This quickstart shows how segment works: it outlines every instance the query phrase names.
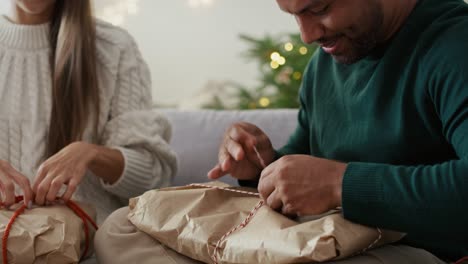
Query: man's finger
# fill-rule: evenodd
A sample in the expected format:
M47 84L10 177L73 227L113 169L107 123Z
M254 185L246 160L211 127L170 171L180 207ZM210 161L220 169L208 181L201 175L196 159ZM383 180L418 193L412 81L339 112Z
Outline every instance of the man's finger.
M221 170L224 172L230 172L232 169L235 162L229 155L228 158L223 161L222 162L220 165Z
M228 172L224 172L221 168L221 167L219 164L217 165L207 173L208 178L215 180L220 178L228 174Z
M262 170L261 172L260 179L274 176L274 172L276 169L278 162L278 160L271 163Z
M245 158L245 152L242 145L236 141L231 138L227 138L225 141L225 146L226 150L228 153L234 160L239 161Z
M262 171L258 186L258 190L261 198L265 200L266 201L269 196L275 191L275 184L273 174L269 174L265 173L265 170Z
M282 208L283 204L283 203L278 194L278 192L276 188L268 197L266 200L267 205L274 210L278 210Z
M256 138L254 134L249 132L246 128L247 124L241 123L237 123L229 132L229 137L233 140L237 142L247 148L251 148L257 144L257 142Z

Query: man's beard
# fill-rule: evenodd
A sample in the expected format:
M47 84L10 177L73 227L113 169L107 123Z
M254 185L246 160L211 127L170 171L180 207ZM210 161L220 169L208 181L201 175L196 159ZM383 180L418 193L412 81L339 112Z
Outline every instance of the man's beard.
M371 17L367 22L372 27L359 35L355 37L351 38L344 34L340 34L337 38L347 38L350 47L341 54L332 55L335 60L340 63L347 64L352 64L362 59L370 54L376 47L378 43L378 36L382 26L383 22L383 12L381 7L377 2L373 1L375 4L371 6L372 10L370 10ZM321 43L327 42L326 40ZM319 39L319 43L321 42Z

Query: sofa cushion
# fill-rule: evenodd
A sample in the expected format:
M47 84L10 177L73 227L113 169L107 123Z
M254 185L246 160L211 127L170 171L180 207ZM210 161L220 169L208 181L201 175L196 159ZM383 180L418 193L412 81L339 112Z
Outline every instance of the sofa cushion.
M241 121L245 121L255 124L265 132L270 138L274 147L278 148L285 144L297 125L297 109L265 110L242 110L240 111L228 110L217 111L213 110L193 110L187 111L172 109L163 109L162 112L166 114L172 124L173 134L170 144L178 155L179 165L178 173L173 180L173 185L178 186L198 182L208 182L206 174L217 162L218 149L223 135L228 126L234 122ZM225 176L220 180L230 184L238 184L235 180L229 176Z

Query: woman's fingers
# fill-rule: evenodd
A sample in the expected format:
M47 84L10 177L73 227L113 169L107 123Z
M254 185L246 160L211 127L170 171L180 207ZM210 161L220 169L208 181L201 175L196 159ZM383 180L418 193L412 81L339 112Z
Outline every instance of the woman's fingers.
M34 193L38 194L38 189L39 185L47 175L49 168L46 164L47 161L40 165L40 166L37 171L34 183L32 188Z
M75 178L72 178L68 184L67 187L67 189L64 194L63 193L62 199L66 201L69 201L76 190L79 183Z
M8 207L14 204L16 199L15 196L15 182L23 191L24 197L24 201L25 205L29 205L33 197L33 193L31 188L29 179L23 175L19 172L6 161L2 160L0 163L0 187L3 197L2 202L4 206Z
M33 197L33 193L29 179L14 169L12 168L11 172L10 170L10 175L12 179L23 191L24 199L23 201L25 205L29 207L31 205Z
M51 181L45 198L47 202L54 202L56 199L61 188L64 184L66 180L63 176L56 176L58 177L53 177L53 180Z
M51 184L51 183L54 178L53 174L48 172L42 181L36 181L35 186L36 186L35 191L35 203L39 205L44 205L46 201L46 197L49 191Z
M0 186L2 193L2 205L8 208L15 203L15 187L13 181L7 177L2 177L1 181L0 182Z

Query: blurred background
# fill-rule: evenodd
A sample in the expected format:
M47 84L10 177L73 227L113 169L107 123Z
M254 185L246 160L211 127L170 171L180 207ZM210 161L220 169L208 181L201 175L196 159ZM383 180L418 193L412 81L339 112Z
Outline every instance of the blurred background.
M93 0L97 17L128 30L136 40L151 70L153 83L153 99L156 106L189 109L206 107L215 108L252 108L297 107L297 90L303 68L314 49L301 44L298 38L298 29L293 17L281 11L274 0L176 0L166 1L144 0ZM10 11L11 0L0 0L0 11L4 13Z
M176 0L166 1L144 0L93 0L97 17L128 30L136 40L151 70L153 83L153 98L155 106L167 108L192 109L204 108L225 109L292 108L298 107L297 95L303 71L310 57L317 48L313 45L304 45L300 40L298 28L293 17L281 11L274 0ZM0 12L5 13L10 9L11 0L0 0Z

